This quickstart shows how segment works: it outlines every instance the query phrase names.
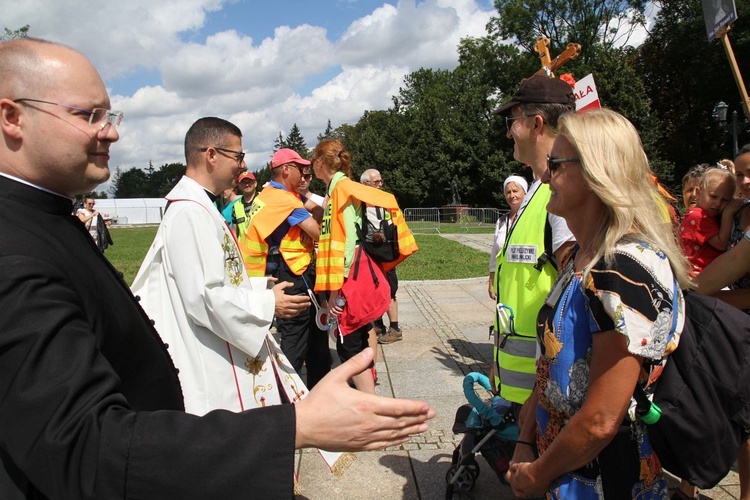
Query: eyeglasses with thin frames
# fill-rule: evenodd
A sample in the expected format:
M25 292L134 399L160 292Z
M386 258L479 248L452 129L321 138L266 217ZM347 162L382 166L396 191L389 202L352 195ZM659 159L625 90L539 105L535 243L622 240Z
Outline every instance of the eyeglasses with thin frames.
M378 185L382 186L383 184L383 183L382 179L378 180L371 180L367 182L370 184Z
M237 161L237 163L241 165L245 157L245 153L240 151L236 151L220 147L212 146L212 148L221 153L225 153L224 155L225 156L231 157ZM199 149L200 152L205 152L210 148L208 147L204 147ZM233 157L227 154L226 153L230 153L235 155Z
M511 127L512 127L514 122L519 119L522 118L535 116L535 114L521 114L523 115L513 116L506 116L505 118L507 130L510 131Z
M555 171L563 164L567 162L580 162L580 158L576 157L570 158L561 158L547 155L547 166L550 174Z
M118 128L124 115L122 112L101 108L96 108L89 110L69 105L43 100L31 98L19 98L12 101L16 103L29 102L44 103L54 105L81 112L89 115L89 125L98 126L101 131L108 124L112 125L116 130Z

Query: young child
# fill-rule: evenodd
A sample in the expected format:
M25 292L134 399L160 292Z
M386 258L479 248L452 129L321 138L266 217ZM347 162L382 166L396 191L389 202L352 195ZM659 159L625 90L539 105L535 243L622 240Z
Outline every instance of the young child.
M704 173L701 179L696 207L688 209L680 226L679 236L684 251L693 268L693 273L697 274L717 257L726 250L731 232L733 217L739 207L736 203L731 203L734 198L736 183L734 175L724 168L711 168Z

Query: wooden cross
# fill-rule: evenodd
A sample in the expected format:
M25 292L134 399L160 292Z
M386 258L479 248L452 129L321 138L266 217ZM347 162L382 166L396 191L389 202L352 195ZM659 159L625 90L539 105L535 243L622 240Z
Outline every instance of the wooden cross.
M555 77L554 72L569 60L577 58L580 53L581 48L580 44L574 43L569 43L564 51L552 60L549 51L550 40L547 37L539 36L534 49L539 55L542 67L534 75L544 75L550 77Z

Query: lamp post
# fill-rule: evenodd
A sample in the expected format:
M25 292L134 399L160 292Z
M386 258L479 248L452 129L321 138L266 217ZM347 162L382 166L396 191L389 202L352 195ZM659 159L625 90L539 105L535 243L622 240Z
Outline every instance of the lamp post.
M733 148L733 157L731 158L736 158L738 151L738 126L739 128L738 119L738 115L736 109L732 114L732 126Z

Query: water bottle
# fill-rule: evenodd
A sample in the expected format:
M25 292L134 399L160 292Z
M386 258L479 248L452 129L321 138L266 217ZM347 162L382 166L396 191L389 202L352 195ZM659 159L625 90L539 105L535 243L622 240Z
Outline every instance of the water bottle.
M336 306L340 307L342 309L345 307L346 303L346 299L344 295L339 294L335 302Z
M327 321L330 326L329 328L329 332L335 341L336 330L338 330L338 317L333 315L329 315ZM335 305L342 309L343 309L346 304L346 300L344 296L339 294L336 299ZM342 340L343 342L343 335Z

